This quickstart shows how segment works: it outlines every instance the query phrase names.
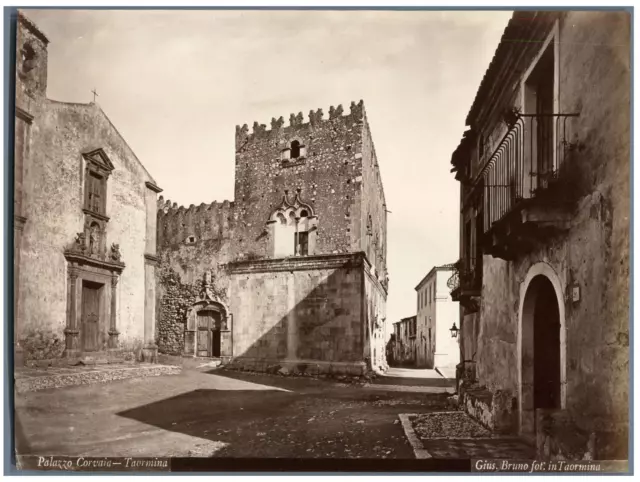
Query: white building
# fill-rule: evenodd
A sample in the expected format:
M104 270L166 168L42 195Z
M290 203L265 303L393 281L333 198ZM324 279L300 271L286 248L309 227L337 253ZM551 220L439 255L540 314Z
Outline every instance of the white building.
M452 301L446 281L453 275L453 265L436 266L428 273L416 287L417 297L417 307L416 366L420 368L453 368L459 363L460 357L458 339L452 337L451 328L454 323L459 317L459 309L458 302Z

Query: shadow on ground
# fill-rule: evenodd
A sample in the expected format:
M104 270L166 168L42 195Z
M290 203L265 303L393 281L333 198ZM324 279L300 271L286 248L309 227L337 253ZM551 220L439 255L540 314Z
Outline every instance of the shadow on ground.
M227 444L213 457L292 458L415 458L398 421L398 414L410 411L423 411L442 410L446 405L446 396L409 393L390 393L345 386L314 380L259 376L243 373L215 370L215 375L248 382L269 384L274 389L254 390L232 390L198 389L159 401L117 413L117 415L160 428Z
M395 385L410 386L433 387L455 387L455 380L443 378L417 378L409 377L381 376L383 377L378 377L370 383L374 385Z

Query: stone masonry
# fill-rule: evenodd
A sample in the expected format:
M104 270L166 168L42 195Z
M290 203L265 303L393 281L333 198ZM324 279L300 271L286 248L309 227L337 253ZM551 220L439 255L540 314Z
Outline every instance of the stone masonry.
M356 367L344 371L385 366L383 331L388 280L386 264L386 206L378 164L362 101L351 103L350 112L345 114L342 106L330 107L327 119L322 110L310 111L307 123L301 113L291 115L287 126L283 117L271 119L270 128L255 121L250 132L248 125L236 127L235 199L231 201L182 207L160 197L158 205L158 247L162 269L177 275L171 282L158 280L159 343L162 350L176 354L181 326L186 326L185 310L168 308L178 286L196 285L207 272L215 282L218 300L225 305L230 326L234 359L259 360L316 361L326 364L347 362ZM364 255L355 271L336 266L336 255ZM279 311L288 306L308 320L301 326L291 321L292 315ZM288 281L281 269L285 264L294 276ZM314 331L313 324L328 327ZM292 342L293 332L300 340ZM353 333L351 337L341 338L345 333ZM306 300L311 295L316 301Z
M160 190L151 176L98 105L60 102L46 98L48 38L26 17L20 12L17 19L16 54L14 245L14 338L16 342L16 364L52 363L64 356L69 362L83 357L113 359L124 355L153 361L155 354L155 267L157 194Z

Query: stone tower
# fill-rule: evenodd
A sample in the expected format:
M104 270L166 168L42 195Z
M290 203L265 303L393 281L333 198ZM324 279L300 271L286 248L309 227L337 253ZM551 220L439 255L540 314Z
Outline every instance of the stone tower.
M195 356L219 356L224 362L251 369L267 370L278 366L293 370L361 374L368 369L384 367L384 327L388 278L386 266L386 207L379 169L362 101L352 104L347 115L341 106L330 108L326 119L321 109L310 112L306 123L302 113L290 114L287 126L283 117L272 118L270 128L255 121L250 132L248 125L236 126L235 185L234 201L181 207L161 198L158 215L158 241L162 263L172 278L159 286L160 319L158 337L161 350ZM188 320L175 307L191 300L192 286L208 272L212 273L220 297L205 307L193 303Z
M377 161L362 101L351 103L350 113L345 115L342 106L330 107L328 118L324 118L322 109L310 112L306 123L302 113L291 114L287 126L283 117L271 119L271 129L255 121L250 133L247 125L236 127L235 213L237 217L236 246L238 256L275 257L286 255L304 255L364 252L383 280L386 275L386 205ZM295 224L295 220L282 218L287 214L295 216L298 211L312 218L299 229L308 230L308 235L299 234L297 244L295 231L281 235L278 229L281 224ZM292 242L281 241L283 236L289 236Z

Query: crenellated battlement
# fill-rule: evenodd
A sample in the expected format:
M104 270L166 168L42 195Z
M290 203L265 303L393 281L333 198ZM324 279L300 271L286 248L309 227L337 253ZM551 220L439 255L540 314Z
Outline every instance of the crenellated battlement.
M199 205L192 204L187 207L180 205L168 199L166 201L162 195L159 196L157 204L158 210L165 214L169 214L171 212L176 214L179 212L185 213L190 212L196 212L209 211L221 208L233 206L233 201L225 200L222 202L214 201L210 204L202 203Z
M304 122L304 116L302 112L290 114L288 126L285 126L285 120L282 115L277 119L273 116L270 123L271 127L269 130L266 124L262 124L257 121L254 122L250 132L248 124L242 126L236 125L236 146L240 146L254 138L272 137L282 135L285 130L294 130L304 126L312 128L317 128L330 123L343 122L359 122L363 120L365 113L363 99L358 102L352 101L350 105L350 112L345 115L343 105L339 103L338 107L330 106L328 113L328 118L325 119L323 109L311 110L308 115L308 122Z
M161 195L158 200L158 238L160 246L186 244L195 244L203 240L219 239L228 236L233 224L234 218L233 212L235 203L227 200L222 202L202 203L198 205L192 204L187 207L165 199Z

